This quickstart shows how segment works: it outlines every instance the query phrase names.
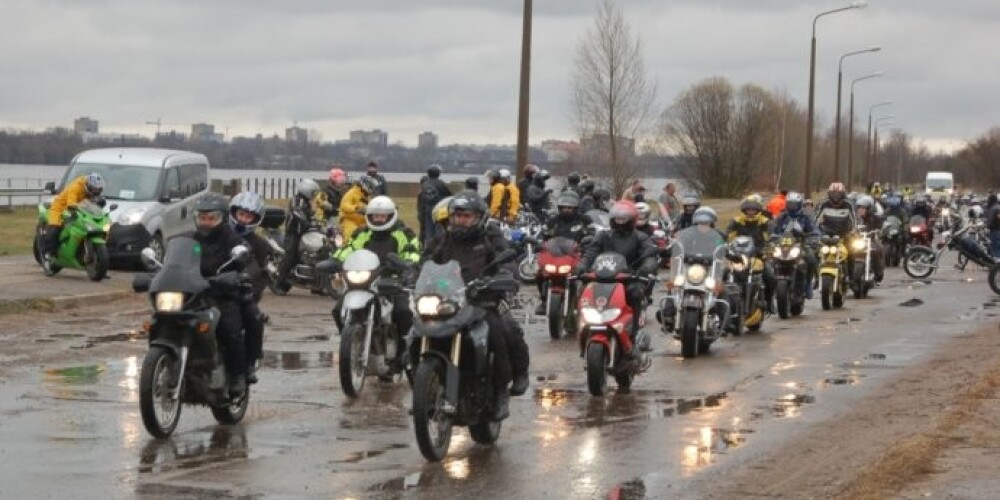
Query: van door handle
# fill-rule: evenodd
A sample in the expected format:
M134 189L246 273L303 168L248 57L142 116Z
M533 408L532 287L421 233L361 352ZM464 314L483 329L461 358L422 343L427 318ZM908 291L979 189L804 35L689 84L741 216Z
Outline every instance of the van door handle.
M187 206L183 206L181 209L181 218L184 219L186 218L187 212Z

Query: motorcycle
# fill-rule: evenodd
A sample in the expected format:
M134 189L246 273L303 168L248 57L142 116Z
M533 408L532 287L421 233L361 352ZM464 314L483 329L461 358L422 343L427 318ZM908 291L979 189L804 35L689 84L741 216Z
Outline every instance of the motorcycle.
M899 266L906 251L906 244L902 228L903 224L899 217L890 214L886 219L883 225L881 236L885 252L885 263L887 267L894 267Z
M109 254L106 245L106 236L112 223L101 206L90 200L85 200L68 208L63 218L63 227L59 236L59 247L56 252L54 261L49 265L50 273L54 274L65 268L85 270L89 279L93 281L101 281L106 277L110 263ZM38 222L33 243L33 252L36 262L41 265L44 261L45 233L47 225L49 208L47 203L39 203L38 208Z
M201 249L193 238L178 236L169 240L162 263L156 260L154 251L148 247L142 251L143 263L150 269L158 270L155 277L144 273L135 275L132 288L137 292L149 292L154 308L152 320L148 325L149 349L142 363L139 386L140 412L144 426L150 434L158 438L170 437L179 422L182 404L207 405L220 424L235 424L242 420L248 407L250 397L249 388L239 398L229 394L226 372L215 333L221 315L207 295L211 290L223 290L235 293L249 293L249 283L239 272L227 270L234 264L245 262L249 257L249 251L242 245L233 248L229 260L218 269L216 275L207 279L200 274Z
M910 276L917 279L928 278L939 266L940 259L945 250L951 249L957 251L960 256L985 268L993 269L996 263L989 252L977 238L970 234L974 225L968 225L952 233L947 231L942 234L942 240L937 243L935 250L927 246L914 245L909 248L904 263L904 271Z
M821 303L824 310L842 307L847 288L848 276L847 268L848 250L838 235L828 235L821 238L819 271L820 281Z
M807 287L811 286L809 274L804 252L811 251L802 245L802 228L797 222L791 226L777 239L777 243L772 251L772 260L774 267L776 282L775 295L777 312L780 318L787 319L791 316L797 316L803 313Z
M410 358L417 361L413 382L412 414L416 439L422 455L429 461L441 461L446 454L451 440L453 425L468 426L473 441L480 444L492 444L498 439L502 423L492 419L496 394L491 380L493 357L488 347L489 326L486 320L485 307L507 308L505 296L518 290L517 280L499 277L477 279L465 285L458 262L452 261L442 264L429 261L424 264L416 283L411 304L415 314ZM513 260L514 252L508 250L501 254L482 271Z
M910 216L909 227L909 237L911 245L916 245L930 247L932 240L930 229L932 226L925 217L918 215Z
M665 224L659 220L649 221L649 223L653 230L651 237L652 240L659 250L659 255L660 267L663 269L669 269L671 260L670 257L670 239L669 235L672 231L669 222Z
M585 357L588 388L592 395L601 396L606 392L608 372L613 375L620 391L627 392L630 388L634 377L646 371L652 362L642 351L644 346L648 346L649 338L641 329L644 325L643 308L635 312L626 302L626 284L635 281L650 283L653 278L632 275L625 257L618 253L606 252L597 256L589 271L579 276L582 283L586 283L579 298L578 307L581 321L579 338L581 357ZM635 314L639 315L638 332L630 332ZM638 357L632 352L639 349Z
M346 396L356 398L362 392L367 376L374 375L384 382L395 383L405 371L400 356L405 350L404 336L409 332L398 333L392 320L393 298L404 290L399 280L381 273L382 271L399 266L383 265L376 253L366 249L359 249L350 254L343 263L341 270L346 282L346 292L341 300L339 329L341 333L339 351L339 376L342 389ZM326 262L318 266L321 271L326 271Z
M543 283L543 289L546 299L546 312L549 334L554 341L561 338L563 331L568 335L575 335L577 328L577 309L571 306L575 301L577 287L574 281L569 278L581 258L579 245L573 240L565 237L554 237L546 241L538 255L539 280Z
M853 261L853 274L850 278L850 286L856 299L867 297L869 292L875 285L875 279L873 257L873 241L879 231L865 231L863 226L859 228L859 233L849 240L850 244L851 257Z
M321 223L311 223L301 236L296 265L292 267L287 278L290 286L296 286L309 289L311 292L336 298L343 294L344 285L338 276L317 272L316 265L326 259L343 244L342 238L332 240L328 239L324 228ZM266 267L269 277L269 287L273 294L285 296L289 289L278 285L278 270L283 259L292 257L286 255L286 250L268 236L273 251ZM292 218L298 219L301 224L306 224L307 218L303 211L295 209L290 212L286 227Z
M765 263L756 253L752 238L745 236L739 236L731 242L728 251L732 255L738 257L729 264L732 272L728 273L727 283L738 287L741 300L742 323L747 330L753 332L759 331L766 313L768 305L765 300L763 286L763 275ZM740 335L742 330L735 334Z
M715 245L716 240L713 234L694 231L681 231L674 241L674 261L671 265L672 275L668 285L668 295L661 300L658 316L663 325L664 332L673 334L681 343L681 353L684 358L693 358L700 354L707 354L712 343L736 328L729 327L731 321L735 320L737 328L741 329L742 315L739 302L735 298L740 291L733 284L725 284L727 245Z
M542 233L544 226L535 224L522 227L512 228L507 231L508 239L516 253L515 259L517 263L517 277L522 283L529 284L534 284L538 273L539 264L538 264L536 248L538 247L538 238Z

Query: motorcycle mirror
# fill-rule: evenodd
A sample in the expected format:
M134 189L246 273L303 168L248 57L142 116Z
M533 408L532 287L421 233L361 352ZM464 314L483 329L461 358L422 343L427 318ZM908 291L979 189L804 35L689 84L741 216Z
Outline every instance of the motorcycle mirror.
M142 250L140 254L140 258L143 264L146 269L152 271L157 270L162 267L162 263L157 260L155 251L151 248L147 247Z

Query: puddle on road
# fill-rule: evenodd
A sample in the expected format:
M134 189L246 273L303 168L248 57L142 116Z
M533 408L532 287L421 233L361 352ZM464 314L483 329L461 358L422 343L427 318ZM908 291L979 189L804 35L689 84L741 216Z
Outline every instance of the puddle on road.
M707 408L718 407L727 396L726 392L702 397L662 397L667 391L651 391L635 390L628 394L616 393L606 397L593 397L587 391L571 389L540 388L535 391L533 400L541 406L544 412L539 420L557 420L578 428L589 428L632 421L664 419L684 415ZM561 415L559 409L569 410L574 407L579 408L585 399L586 405L582 412L576 415Z
M95 385L100 381L101 375L107 371L107 365L103 363L99 364L87 365L48 369L44 371L46 382L71 385Z
M640 478L635 478L628 481L616 485L609 490L605 496L609 500L643 500L647 498L647 489L644 481Z
M411 445L395 443L396 444L389 444L386 448L361 451L351 452L341 459L332 461L331 463L338 464L356 464L366 459L380 456L390 451L409 448Z
M309 352L287 351L269 351L265 350L260 361L262 367L274 369L291 370L302 370L312 368L331 368L334 364L334 355L333 351L315 351Z
M831 377L824 379L821 385L823 386L842 385L856 385L864 375L858 374L845 374L839 376Z
M42 375L44 388L48 396L55 399L118 403L123 402L131 403L138 401L138 389L141 358L134 356L127 358L85 365L44 369Z
M234 426L217 426L206 439L199 436L193 439L176 437L150 440L141 450L138 471L142 473L159 473L175 470L185 470L198 468L205 465L222 463L234 460L249 459L249 446L243 424Z
M780 397L768 409L771 415L778 418L784 418L795 417L799 415L802 406L816 402L815 396L804 394L789 394Z

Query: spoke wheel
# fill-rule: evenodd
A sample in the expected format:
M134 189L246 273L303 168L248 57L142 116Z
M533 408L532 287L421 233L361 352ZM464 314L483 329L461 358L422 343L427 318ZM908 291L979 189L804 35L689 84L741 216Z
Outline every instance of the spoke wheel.
M153 345L145 356L141 370L140 381L140 405L141 415L144 426L151 435L158 438L168 437L173 432L177 425L181 411L181 404L180 397L176 400L171 399L172 388L179 383L177 369L177 360L171 351L164 347Z

